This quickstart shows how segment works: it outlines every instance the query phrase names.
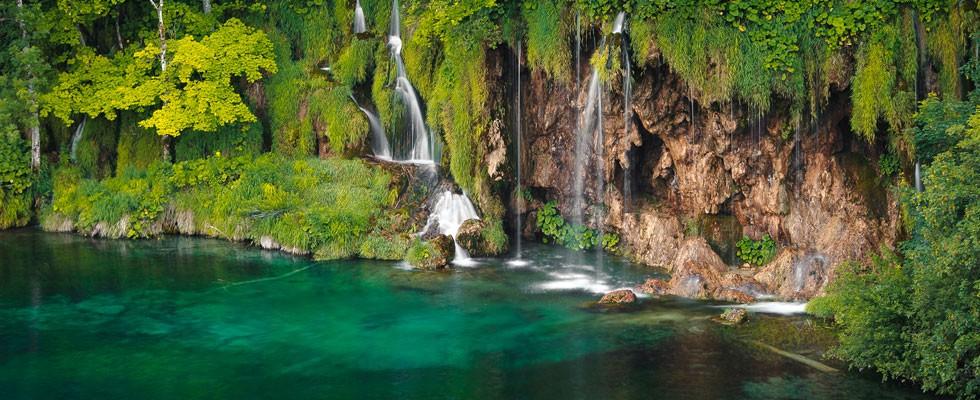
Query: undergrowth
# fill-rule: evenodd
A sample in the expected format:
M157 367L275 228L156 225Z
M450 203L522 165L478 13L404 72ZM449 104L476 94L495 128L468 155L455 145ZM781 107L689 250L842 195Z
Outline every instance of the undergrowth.
M394 205L398 193L390 188L391 175L357 160L327 159L291 159L273 153L258 157L213 157L170 164L156 163L146 170L127 169L119 176L101 181L82 178L77 168L64 168L56 175L53 201L46 218L69 218L78 230L113 237L149 237L170 231L253 241L269 238L284 247L310 253L320 260L359 256L397 260L403 255L407 240L394 232L383 238L375 223L387 208Z

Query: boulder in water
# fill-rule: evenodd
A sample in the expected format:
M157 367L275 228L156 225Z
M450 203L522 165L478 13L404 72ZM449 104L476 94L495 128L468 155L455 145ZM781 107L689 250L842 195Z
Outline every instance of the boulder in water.
M476 219L470 219L463 222L458 229L456 236L457 243L473 257L487 257L498 256L502 254L506 251L506 247L493 244L487 238L485 233L488 228L486 221Z
M434 270L446 268L450 263L454 255L455 246L452 237L445 235L436 235L429 240L422 242L418 242L409 249L408 256L408 260L411 265L416 268L426 270Z
M741 324L747 320L747 311L742 308L732 308L730 309L726 309L719 317L724 321L733 324Z
M598 304L608 305L613 304L628 304L636 302L636 297L633 291L629 289L618 289L605 294L598 302Z
M639 292L651 295L658 296L667 294L670 290L670 285L668 281L662 279L650 278L652 279L647 279L644 283L637 287L637 289Z

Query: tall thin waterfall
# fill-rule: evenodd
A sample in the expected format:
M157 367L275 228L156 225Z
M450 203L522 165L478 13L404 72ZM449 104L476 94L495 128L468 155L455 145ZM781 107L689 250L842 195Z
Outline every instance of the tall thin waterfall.
M433 163L433 154L432 141L423 117L420 104L414 88L408 78L404 62L401 56L402 42L400 35L400 19L397 0L393 0L390 29L388 40L388 46L396 65L397 73L395 88L406 106L406 110L409 115L408 146L403 152L399 159L405 161L424 163Z
M440 194L427 221L426 225L422 232L426 232L436 223L440 234L448 235L453 238L455 245L455 256L453 263L459 265L467 265L473 263L466 250L461 247L456 239L460 226L467 220L479 218L473 205L464 192L460 195L447 190Z
M522 232L521 215L524 200L522 192L521 171L521 149L523 144L522 135L522 91L521 80L522 76L521 72L522 58L522 42L520 38L517 41L516 77L516 91L515 102L516 120L515 124L516 140L515 146L516 160L516 193L518 208L516 213L515 236L516 259L520 260L522 255L521 240Z
M574 176L573 188L574 192L572 216L573 222L580 225L584 224L585 208L585 189L586 169L588 162L589 146L594 144L593 139L595 135L596 124L599 120L598 116L601 112L601 81L598 70L594 68L590 81L588 93L585 105L579 118L578 127L576 134L575 163L573 172Z
M83 117L82 121L76 129L72 137L70 147L70 160L74 162L77 161L77 147L83 135L87 120L87 117Z
M917 192L922 192L923 188L921 178L921 165L919 161L916 161L914 167L914 180L915 188Z
M631 103L632 93L632 82L631 59L629 51L630 47L628 37L624 34L621 41L622 45L622 61L624 68L623 82L624 126L624 137L630 137L630 133L632 120L632 107ZM630 210L632 201L632 184L631 180L632 168L632 160L627 156L627 161L623 173L623 197L624 209ZM625 28L623 25L624 21L620 21L620 34ZM619 13L624 16L625 20L625 14Z
M588 158L591 152L595 154L595 167L596 195L598 202L602 203L605 195L604 147L602 80L599 75L599 68L593 67L593 71L584 108L581 110L576 135L576 141L573 190L574 189L572 221L577 224L585 224L586 205L585 194L585 184L587 173ZM603 224L604 218L603 211L604 207L597 207L593 219L601 238L604 229ZM621 34L625 23L625 13L620 12L614 20L612 34ZM606 46L607 38L603 38L595 51L610 51ZM602 262L601 243L598 247L600 266ZM624 111L624 118L630 117L628 111ZM625 79L629 79L628 72ZM587 148L591 145L592 149Z
M354 18L353 27L353 33L358 34L366 32L366 26L364 12L362 8L359 0L357 0L355 6Z
M575 19L576 27L576 40L575 59L576 81L576 90L578 90L580 86L580 71L581 35L580 16L580 12L576 7L576 15Z
M370 111L359 104L353 96L351 96L352 101L354 101L355 105L364 113L368 120L371 134L371 145L374 156L380 159L387 160L391 160L391 153L389 144L383 127L378 117Z

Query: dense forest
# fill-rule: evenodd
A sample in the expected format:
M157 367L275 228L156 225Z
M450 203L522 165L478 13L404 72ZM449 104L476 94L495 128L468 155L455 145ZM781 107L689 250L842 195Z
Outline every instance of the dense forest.
M788 148L776 158L789 163L806 133L818 131L829 114L846 115L833 129L844 132L848 145L862 150L876 184L864 198L895 199L899 221L893 235L870 254L841 262L808 309L834 323L840 339L832 354L856 368L870 368L888 379L914 381L928 391L970 400L980 394L980 2L947 0L763 0L651 1L353 0L256 1L248 0L16 0L0 7L0 229L38 225L47 231L76 232L98 237L143 239L173 233L247 241L319 259L366 258L426 263L441 247L416 235L427 224L420 210L433 187L416 184L422 174L408 165L378 161L372 116L376 114L395 154L415 146L398 133L424 124L431 136L431 160L474 202L482 223L469 251L475 255L501 255L528 228L539 239L577 249L604 248L630 257L637 248L624 224L613 230L573 214L555 190L522 182L520 151L536 152L519 134L542 135L519 121L520 109L539 119L561 100L529 95L574 91L572 102L587 95L589 74L626 101L612 105L623 116L633 83L639 89L648 75L676 85L691 114L730 114L746 132L773 120L760 135ZM762 228L738 241L739 260L765 266L794 240ZM412 79L425 121L404 112L403 75ZM625 163L602 172L620 182L628 175ZM703 207L716 215L730 207L727 197ZM365 30L355 33L356 16L364 15ZM628 16L625 29L613 21L621 12ZM624 131L642 118L626 115ZM672 198L663 196L648 202L652 208ZM622 183L617 192L628 198L630 185ZM593 217L611 209L596 205Z

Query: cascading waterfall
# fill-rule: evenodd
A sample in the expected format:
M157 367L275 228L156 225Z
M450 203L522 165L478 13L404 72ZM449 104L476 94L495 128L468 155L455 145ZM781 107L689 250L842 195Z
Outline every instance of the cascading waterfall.
M87 120L87 117L83 117L82 121L76 129L72 137L70 147L70 161L77 161L77 147L83 135Z
M468 198L465 193L456 194L451 191L447 190L440 194L429 216L425 227L422 232L427 232L435 223L440 234L452 236L455 246L455 256L453 263L459 265L472 265L472 260L466 250L461 247L456 239L460 226L466 221L472 219L479 219L474 206Z
M365 16L359 0L357 0L355 6L353 29L353 33L360 34L366 32Z
M433 154L432 141L423 117L420 104L414 88L407 76L405 65L401 56L402 42L400 35L400 18L398 8L398 0L393 0L390 29L388 40L388 46L396 65L396 76L395 89L406 106L406 110L409 115L410 123L406 142L410 145L399 160L418 163L431 164L434 159Z
M359 104L353 96L351 96L352 101L354 101L355 105L364 113L368 120L371 134L371 143L372 151L375 157L384 160L391 160L391 153L389 144L383 127L378 117L370 111Z

